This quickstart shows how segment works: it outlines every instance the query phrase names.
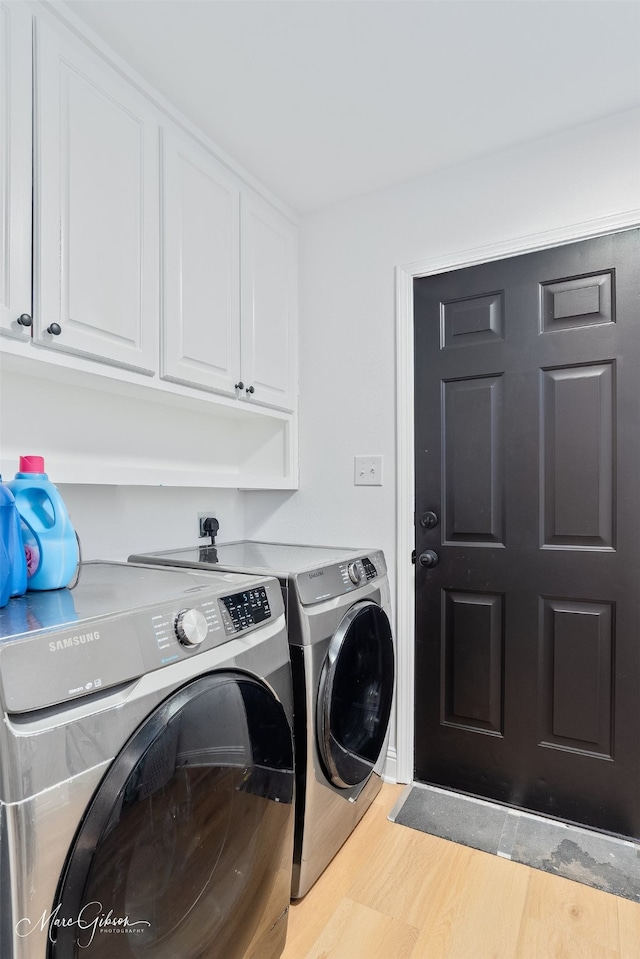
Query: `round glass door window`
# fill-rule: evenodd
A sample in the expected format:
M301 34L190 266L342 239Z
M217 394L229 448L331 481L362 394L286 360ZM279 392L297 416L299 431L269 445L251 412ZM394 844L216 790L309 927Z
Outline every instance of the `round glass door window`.
M384 744L391 710L394 682L394 652L391 628L385 612L374 602L363 602L352 607L342 620L330 643L320 678L317 708L318 745L326 773L334 785L345 788L364 783L373 770Z
M52 911L48 959L240 959L258 937L291 852L293 785L293 756L291 732L283 708L265 686L247 677L221 673L204 676L177 691L148 717L110 767L81 824L68 858Z

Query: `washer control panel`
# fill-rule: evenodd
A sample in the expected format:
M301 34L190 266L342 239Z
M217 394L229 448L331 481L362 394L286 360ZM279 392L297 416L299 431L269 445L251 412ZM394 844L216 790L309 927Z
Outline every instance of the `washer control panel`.
M263 586L223 597L220 602L222 621L226 634L230 635L244 630L259 623L263 622L271 617L271 610L266 590Z
M69 609L65 609L55 627L0 636L0 690L3 706L10 712L24 712L98 693L156 670L212 650L238 638L245 647L255 642L261 642L260 627L268 627L280 617L284 628L284 606L278 580L234 574L221 574L215 578L229 581L211 587L208 575L179 571L188 588L180 588L178 596L165 601L96 617L73 620ZM11 614L16 621L21 612L25 619L28 611L28 596L23 604L15 603ZM66 592L69 606L73 605L74 597L70 590ZM145 567L143 576L158 576L160 571L148 572ZM179 575L162 570L162 576Z

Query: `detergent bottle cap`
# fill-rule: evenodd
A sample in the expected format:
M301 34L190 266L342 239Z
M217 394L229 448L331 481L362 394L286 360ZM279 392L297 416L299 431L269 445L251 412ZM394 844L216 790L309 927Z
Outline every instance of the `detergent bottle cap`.
M22 473L45 473L45 464L43 456L29 455L27 456L20 456L19 465L19 471Z

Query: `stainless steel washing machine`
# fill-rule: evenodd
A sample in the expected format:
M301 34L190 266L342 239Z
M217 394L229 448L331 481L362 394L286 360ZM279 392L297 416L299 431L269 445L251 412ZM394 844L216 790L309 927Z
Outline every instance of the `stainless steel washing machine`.
M394 685L394 659L389 588L385 560L381 550L361 550L244 541L232 543L132 555L130 561L203 569L213 568L278 576L285 597L294 685L296 773L297 792L292 897L300 898L307 892L354 829L380 788L385 759Z
M275 959L284 947L290 894L295 792L292 731L292 687L283 602L278 581L264 577L95 562L82 564L77 587L15 598L0 612L0 953L6 959Z

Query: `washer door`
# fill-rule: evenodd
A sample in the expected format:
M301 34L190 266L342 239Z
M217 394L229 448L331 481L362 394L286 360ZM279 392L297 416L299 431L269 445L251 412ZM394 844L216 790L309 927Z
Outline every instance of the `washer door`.
M373 770L384 744L391 710L394 682L394 653L391 629L387 616L377 603L367 601L354 605L342 620L330 643L320 678L317 707L318 748L327 774L333 785L344 788L364 783Z
M270 914L291 854L293 783L292 733L281 705L264 685L245 676L220 673L202 677L175 692L148 717L111 765L83 819L68 858L52 911L48 959L147 959L234 959L243 955L266 917L271 926L288 904L290 876L275 916Z

